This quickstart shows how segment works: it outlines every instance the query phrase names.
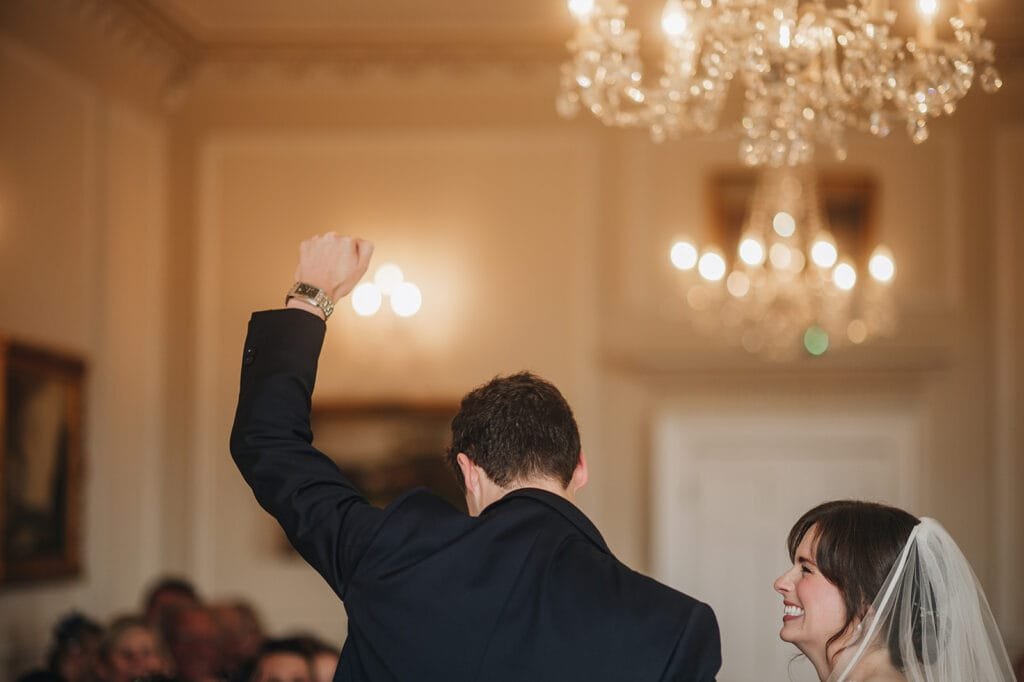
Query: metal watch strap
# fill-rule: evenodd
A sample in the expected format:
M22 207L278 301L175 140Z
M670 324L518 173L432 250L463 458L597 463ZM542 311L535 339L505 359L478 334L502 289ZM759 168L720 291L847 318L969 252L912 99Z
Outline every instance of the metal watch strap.
M334 305L327 293L321 289L312 285L302 282L296 282L286 296L285 304L292 298L297 298L321 309L324 313L325 319L330 317L334 309Z

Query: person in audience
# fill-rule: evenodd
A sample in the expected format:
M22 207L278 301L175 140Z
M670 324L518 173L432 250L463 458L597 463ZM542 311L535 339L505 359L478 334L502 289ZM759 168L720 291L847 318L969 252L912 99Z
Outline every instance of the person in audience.
M141 616L123 616L114 620L108 628L100 644L97 669L99 678L104 682L131 682L139 678L166 676L170 671L170 662L163 644L156 630L149 625Z
M932 518L918 518L900 509L875 503L845 500L824 503L806 512L790 530L787 545L792 565L772 586L783 598L784 612L780 638L795 645L812 663L820 680L835 682L960 682L968 681L1012 682L1014 678L1006 651L983 592L966 559L944 528Z
M103 633L101 626L89 618L79 613L72 613L59 621L54 630L54 639L48 659L48 669L58 675L65 682L93 682L99 646Z
M209 682L223 678L222 671L220 632L215 619L209 608L202 606L184 606L168 611L164 615L160 630L171 656L177 678L182 682Z
M241 388L230 444L233 459L261 505L279 521L293 545L344 602L349 621L348 639L339 660L337 679L466 682L620 681L713 680L722 662L717 622L710 606L629 569L614 556L595 526L574 503L589 474L573 412L557 387L529 372L496 378L466 395L452 424L452 445L445 457L466 497L469 516L422 488L401 496L386 511L372 506L331 460L312 445L310 402L327 318L336 302L353 289L368 267L373 244L331 233L303 242L286 309L258 312L252 315L242 357Z
M169 611L180 608L197 606L201 605L201 601L193 585L184 579L176 577L164 577L159 580L147 591L144 603L144 612L146 621L153 627L159 628L164 615Z
M269 640L261 647L254 662L251 682L314 682L313 661L308 643L299 638Z
M312 658L313 674L313 682L332 682L337 668L340 655L339 649L312 635L297 635L296 639L301 641Z
M254 607L248 602L239 599L211 604L211 609L220 631L223 671L228 678L232 677L257 655L266 638L260 619Z

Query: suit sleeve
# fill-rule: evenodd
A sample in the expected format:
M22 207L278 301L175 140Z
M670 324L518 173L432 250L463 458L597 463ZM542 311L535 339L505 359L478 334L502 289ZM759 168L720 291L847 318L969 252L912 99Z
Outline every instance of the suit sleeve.
M663 679L675 682L714 682L722 663L720 635L716 617L710 606L699 602L692 611L685 628L676 646L669 672Z
M325 331L324 321L302 310L286 309L254 313L250 321L242 363L240 392L230 443L233 459L261 506L278 520L294 547L326 580L342 599L349 580L380 522L383 512L369 504L345 477L333 461L313 447L310 420L311 397Z

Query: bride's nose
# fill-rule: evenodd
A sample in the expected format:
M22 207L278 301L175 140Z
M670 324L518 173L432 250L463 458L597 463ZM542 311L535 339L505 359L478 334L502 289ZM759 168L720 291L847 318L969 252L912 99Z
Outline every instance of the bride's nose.
M784 595L791 591L793 584L791 578L792 571L786 571L775 580L773 584L773 589L780 594Z

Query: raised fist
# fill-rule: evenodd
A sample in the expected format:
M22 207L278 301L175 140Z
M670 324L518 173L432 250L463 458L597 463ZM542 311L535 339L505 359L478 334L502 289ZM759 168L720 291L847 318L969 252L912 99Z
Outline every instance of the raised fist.
M334 231L322 235L316 236L302 242L300 246L300 257L295 273L295 280L315 286L326 292L334 303L352 291L367 270L374 247L372 243L366 240L337 235Z

